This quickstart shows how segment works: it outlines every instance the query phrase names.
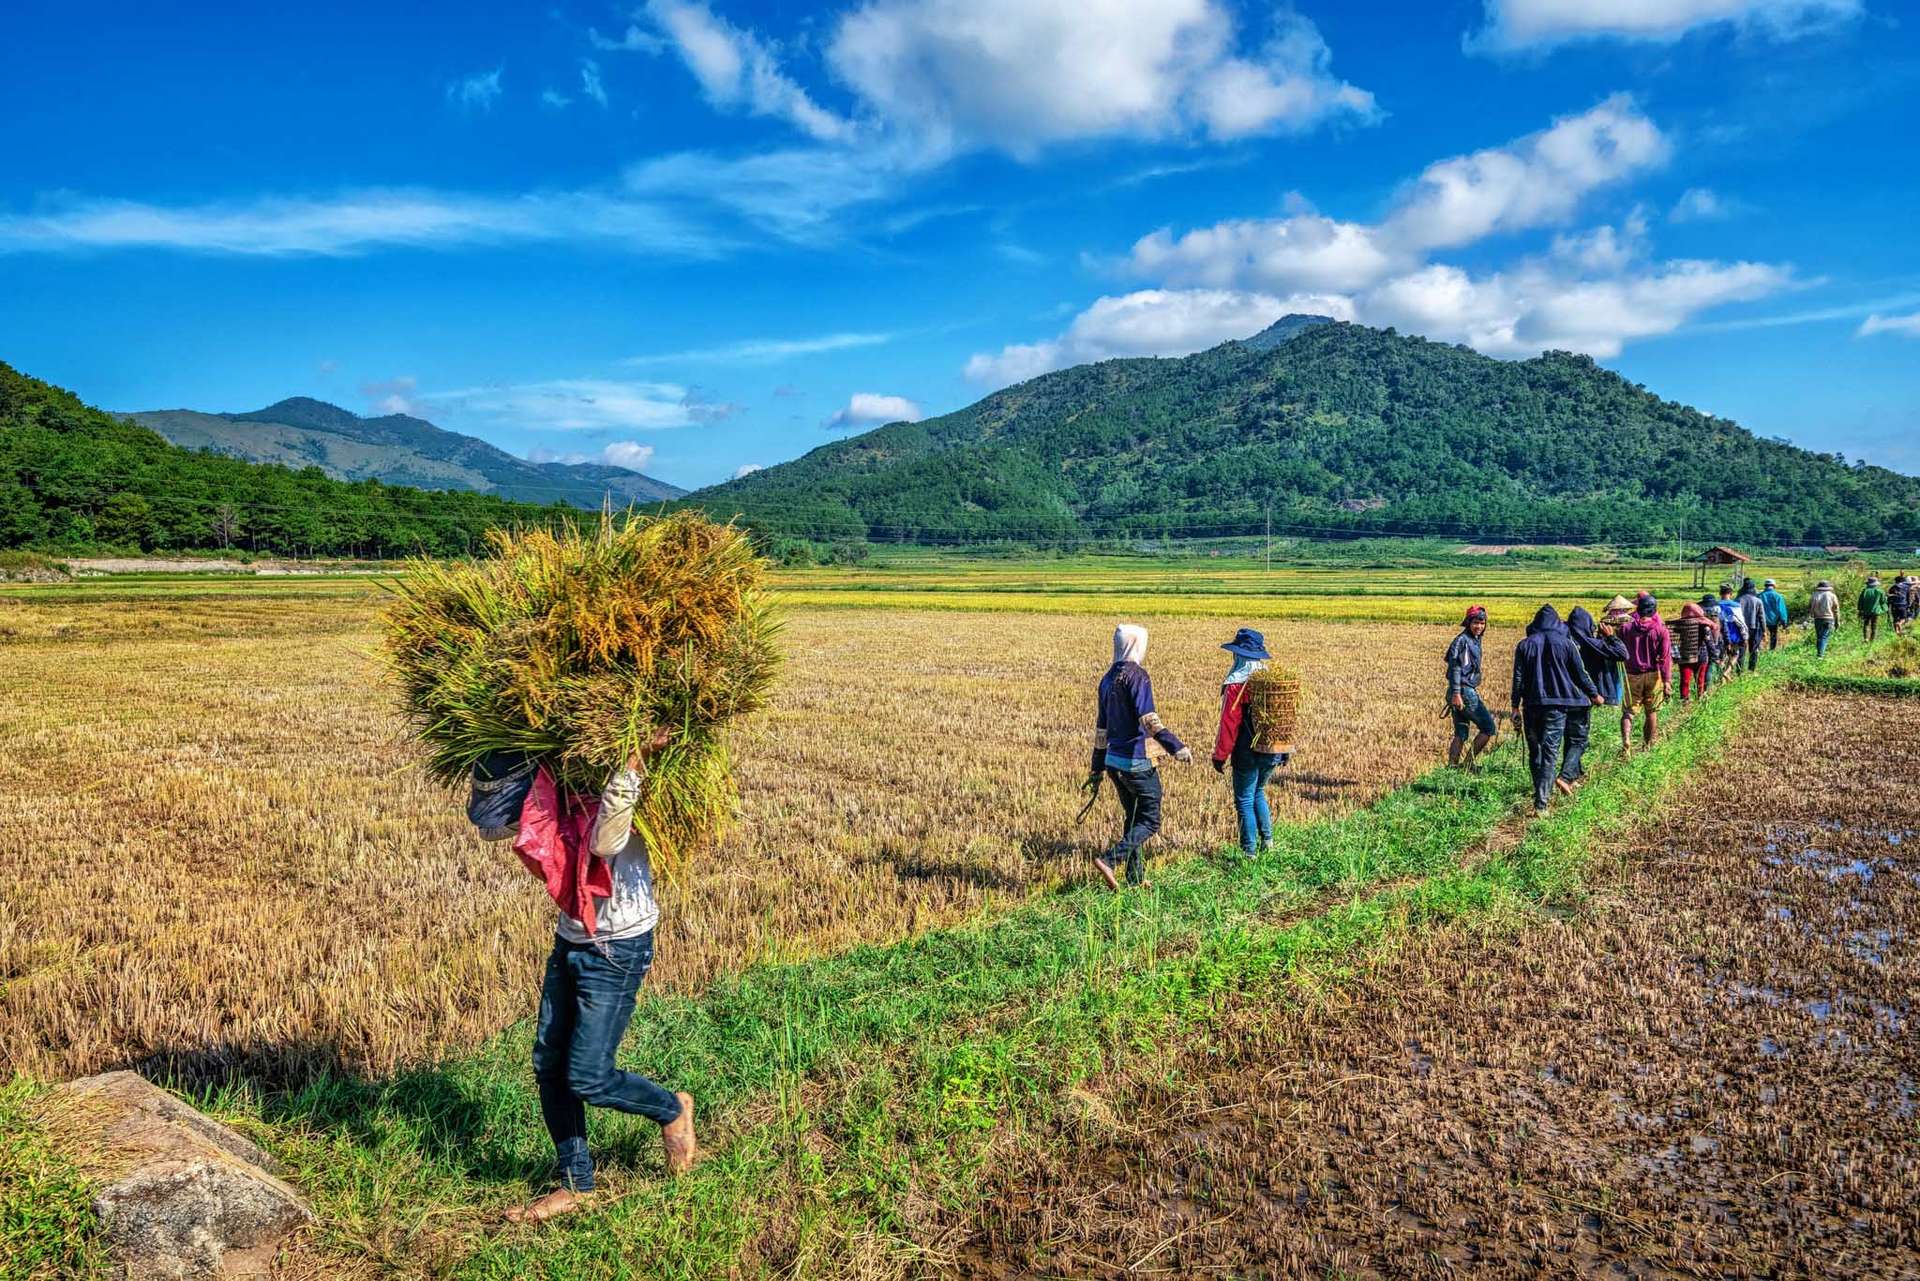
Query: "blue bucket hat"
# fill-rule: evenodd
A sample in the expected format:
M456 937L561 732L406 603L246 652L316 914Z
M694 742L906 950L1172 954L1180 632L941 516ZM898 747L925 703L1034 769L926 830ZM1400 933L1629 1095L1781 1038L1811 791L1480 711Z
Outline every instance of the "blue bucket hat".
M539 763L537 759L518 752L494 751L484 756L472 766L468 817L483 839L498 840L517 831L521 812L533 784Z
M1249 659L1262 660L1270 659L1270 655L1265 647L1263 635L1258 631L1244 627L1239 629L1231 642L1222 645L1221 648L1237 656Z

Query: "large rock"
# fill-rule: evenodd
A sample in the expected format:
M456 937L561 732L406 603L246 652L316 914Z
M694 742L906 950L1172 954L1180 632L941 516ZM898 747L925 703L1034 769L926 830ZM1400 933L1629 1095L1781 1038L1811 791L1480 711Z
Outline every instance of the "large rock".
M294 1230L313 1221L311 1212L298 1192L280 1178L280 1164L248 1140L129 1071L75 1080L56 1093L55 1110L64 1139L82 1148L85 1166L105 1172L105 1186L93 1202L123 1278L129 1280L267 1276L280 1242Z

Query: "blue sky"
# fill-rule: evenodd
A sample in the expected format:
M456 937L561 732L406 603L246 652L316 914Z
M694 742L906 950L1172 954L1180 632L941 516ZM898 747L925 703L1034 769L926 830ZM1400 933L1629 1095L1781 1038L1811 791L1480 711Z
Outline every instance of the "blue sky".
M532 457L607 457L686 486L710 483L894 417L940 414L1044 369L1122 354L1181 354L1254 331L1289 309L1325 312L1523 357L1552 346L1584 350L1654 390L1805 445L1920 472L1920 37L1894 0L1478 0L1278 5L1221 0L877 0L822 6L689 0L610 4L91 6L12 0L0 120L0 358L108 408L245 410L301 393L369 412L402 408Z

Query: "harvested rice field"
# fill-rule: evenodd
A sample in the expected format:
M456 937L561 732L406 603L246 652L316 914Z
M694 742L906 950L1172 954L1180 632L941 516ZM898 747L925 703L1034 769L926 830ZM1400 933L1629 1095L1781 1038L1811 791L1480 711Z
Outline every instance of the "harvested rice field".
M420 771L377 660L377 592L364 582L88 584L0 597L0 783L0 1069L49 1079L133 1063L187 1082L243 1072L273 1082L329 1070L377 1074L475 1046L533 1009L533 974L551 933L551 907L508 850L474 840L462 804ZM790 659L773 704L736 737L744 815L736 833L670 889L652 991L687 992L758 961L803 957L913 935L1085 879L1085 856L1113 833L1111 798L1077 827L1095 681L1108 662L1111 621L1085 614L798 607L791 610L783 643ZM1450 626L1271 621L1251 600L1230 620L1128 613L1154 628L1150 664L1165 719L1206 757L1233 625L1262 626L1278 656L1306 673L1307 699L1296 759L1271 792L1278 820L1325 816L1363 805L1430 766L1445 748L1438 682ZM1233 838L1227 786L1204 765L1168 771L1168 818L1157 859L1214 851ZM1488 642L1488 689L1502 689L1515 630L1496 630Z
M1911 732L1913 700L1786 696L1754 712L1722 764L1694 776L1651 831L1595 861L1588 900L1560 918L1525 918L1519 928L1418 931L1344 981L1285 1009L1243 1002L1206 1035L1083 1093L1067 1124L1031 1137L997 1166L981 1212L952 1225L954 1272L981 1277L1106 1275L1632 1277L1794 1276L1904 1278L1920 1275L1920 1010L1920 744Z

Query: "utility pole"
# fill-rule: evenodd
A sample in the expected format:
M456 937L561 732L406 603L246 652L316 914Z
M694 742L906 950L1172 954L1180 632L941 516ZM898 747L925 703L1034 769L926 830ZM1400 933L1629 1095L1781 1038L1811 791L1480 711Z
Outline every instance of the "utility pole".
M1271 570L1271 502L1269 498L1265 510L1265 572L1270 578Z

